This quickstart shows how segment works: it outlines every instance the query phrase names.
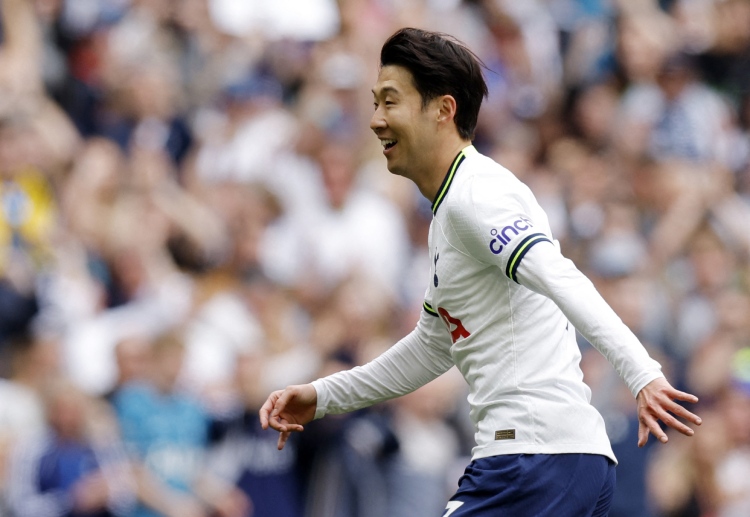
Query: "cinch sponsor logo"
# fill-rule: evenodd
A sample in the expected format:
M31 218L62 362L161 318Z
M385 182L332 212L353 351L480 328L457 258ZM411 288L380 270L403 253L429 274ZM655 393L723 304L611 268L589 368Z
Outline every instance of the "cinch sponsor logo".
M489 243L489 247L492 253L497 255L501 253L506 245L516 236L534 226L529 219L522 216L511 224L506 226L499 231L494 228L489 232L493 237Z

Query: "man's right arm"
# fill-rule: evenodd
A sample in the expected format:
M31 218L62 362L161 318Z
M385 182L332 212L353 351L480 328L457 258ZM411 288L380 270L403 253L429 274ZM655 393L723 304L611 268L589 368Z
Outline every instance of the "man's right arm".
M313 382L317 395L317 403L315 418L320 418L328 413L338 414L352 411L410 393L441 375L454 365L450 352L450 343L439 319L427 314L423 311L417 327L409 334L377 358L365 365L331 375Z
M440 321L423 311L417 326L412 332L374 360L364 365L319 379L310 384L289 387L272 393L260 411L260 421L264 429L270 427L280 432L279 449L283 448L290 432L303 431L303 425L315 418L320 418L328 413L338 414L362 408L409 393L426 384L448 370L454 364L450 354L450 341Z

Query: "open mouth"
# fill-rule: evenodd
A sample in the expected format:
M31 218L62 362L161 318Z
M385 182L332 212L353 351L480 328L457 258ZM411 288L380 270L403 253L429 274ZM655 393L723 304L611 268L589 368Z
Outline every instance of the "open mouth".
M385 151L389 150L390 149L396 145L397 141L398 140L394 140L384 139L380 141Z

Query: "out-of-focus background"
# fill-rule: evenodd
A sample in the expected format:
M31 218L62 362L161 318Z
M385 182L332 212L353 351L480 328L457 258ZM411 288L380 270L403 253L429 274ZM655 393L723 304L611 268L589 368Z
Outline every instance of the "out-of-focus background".
M278 453L275 432L260 432L256 412L269 391L368 361L411 330L417 320L429 270L426 238L431 212L411 182L388 174L379 143L368 128L380 45L403 25L448 32L466 43L486 64L490 95L481 112L475 145L526 181L546 210L563 249L592 280L677 386L699 395L703 425L690 440L671 432L669 444L636 448L636 402L604 358L581 339L582 366L620 462L612 517L748 517L750 510L750 0L0 0L0 515L18 517L407 517L438 517L469 458L473 437L467 415L465 383L454 371L407 397L356 413L317 420Z

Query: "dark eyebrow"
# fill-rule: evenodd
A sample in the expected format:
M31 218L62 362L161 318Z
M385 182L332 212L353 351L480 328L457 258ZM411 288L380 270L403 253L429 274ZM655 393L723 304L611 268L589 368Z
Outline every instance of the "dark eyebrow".
M398 95L399 91L394 87L390 86L385 86L380 90L381 94L387 94L392 93ZM378 96L374 88L372 92L374 96Z

